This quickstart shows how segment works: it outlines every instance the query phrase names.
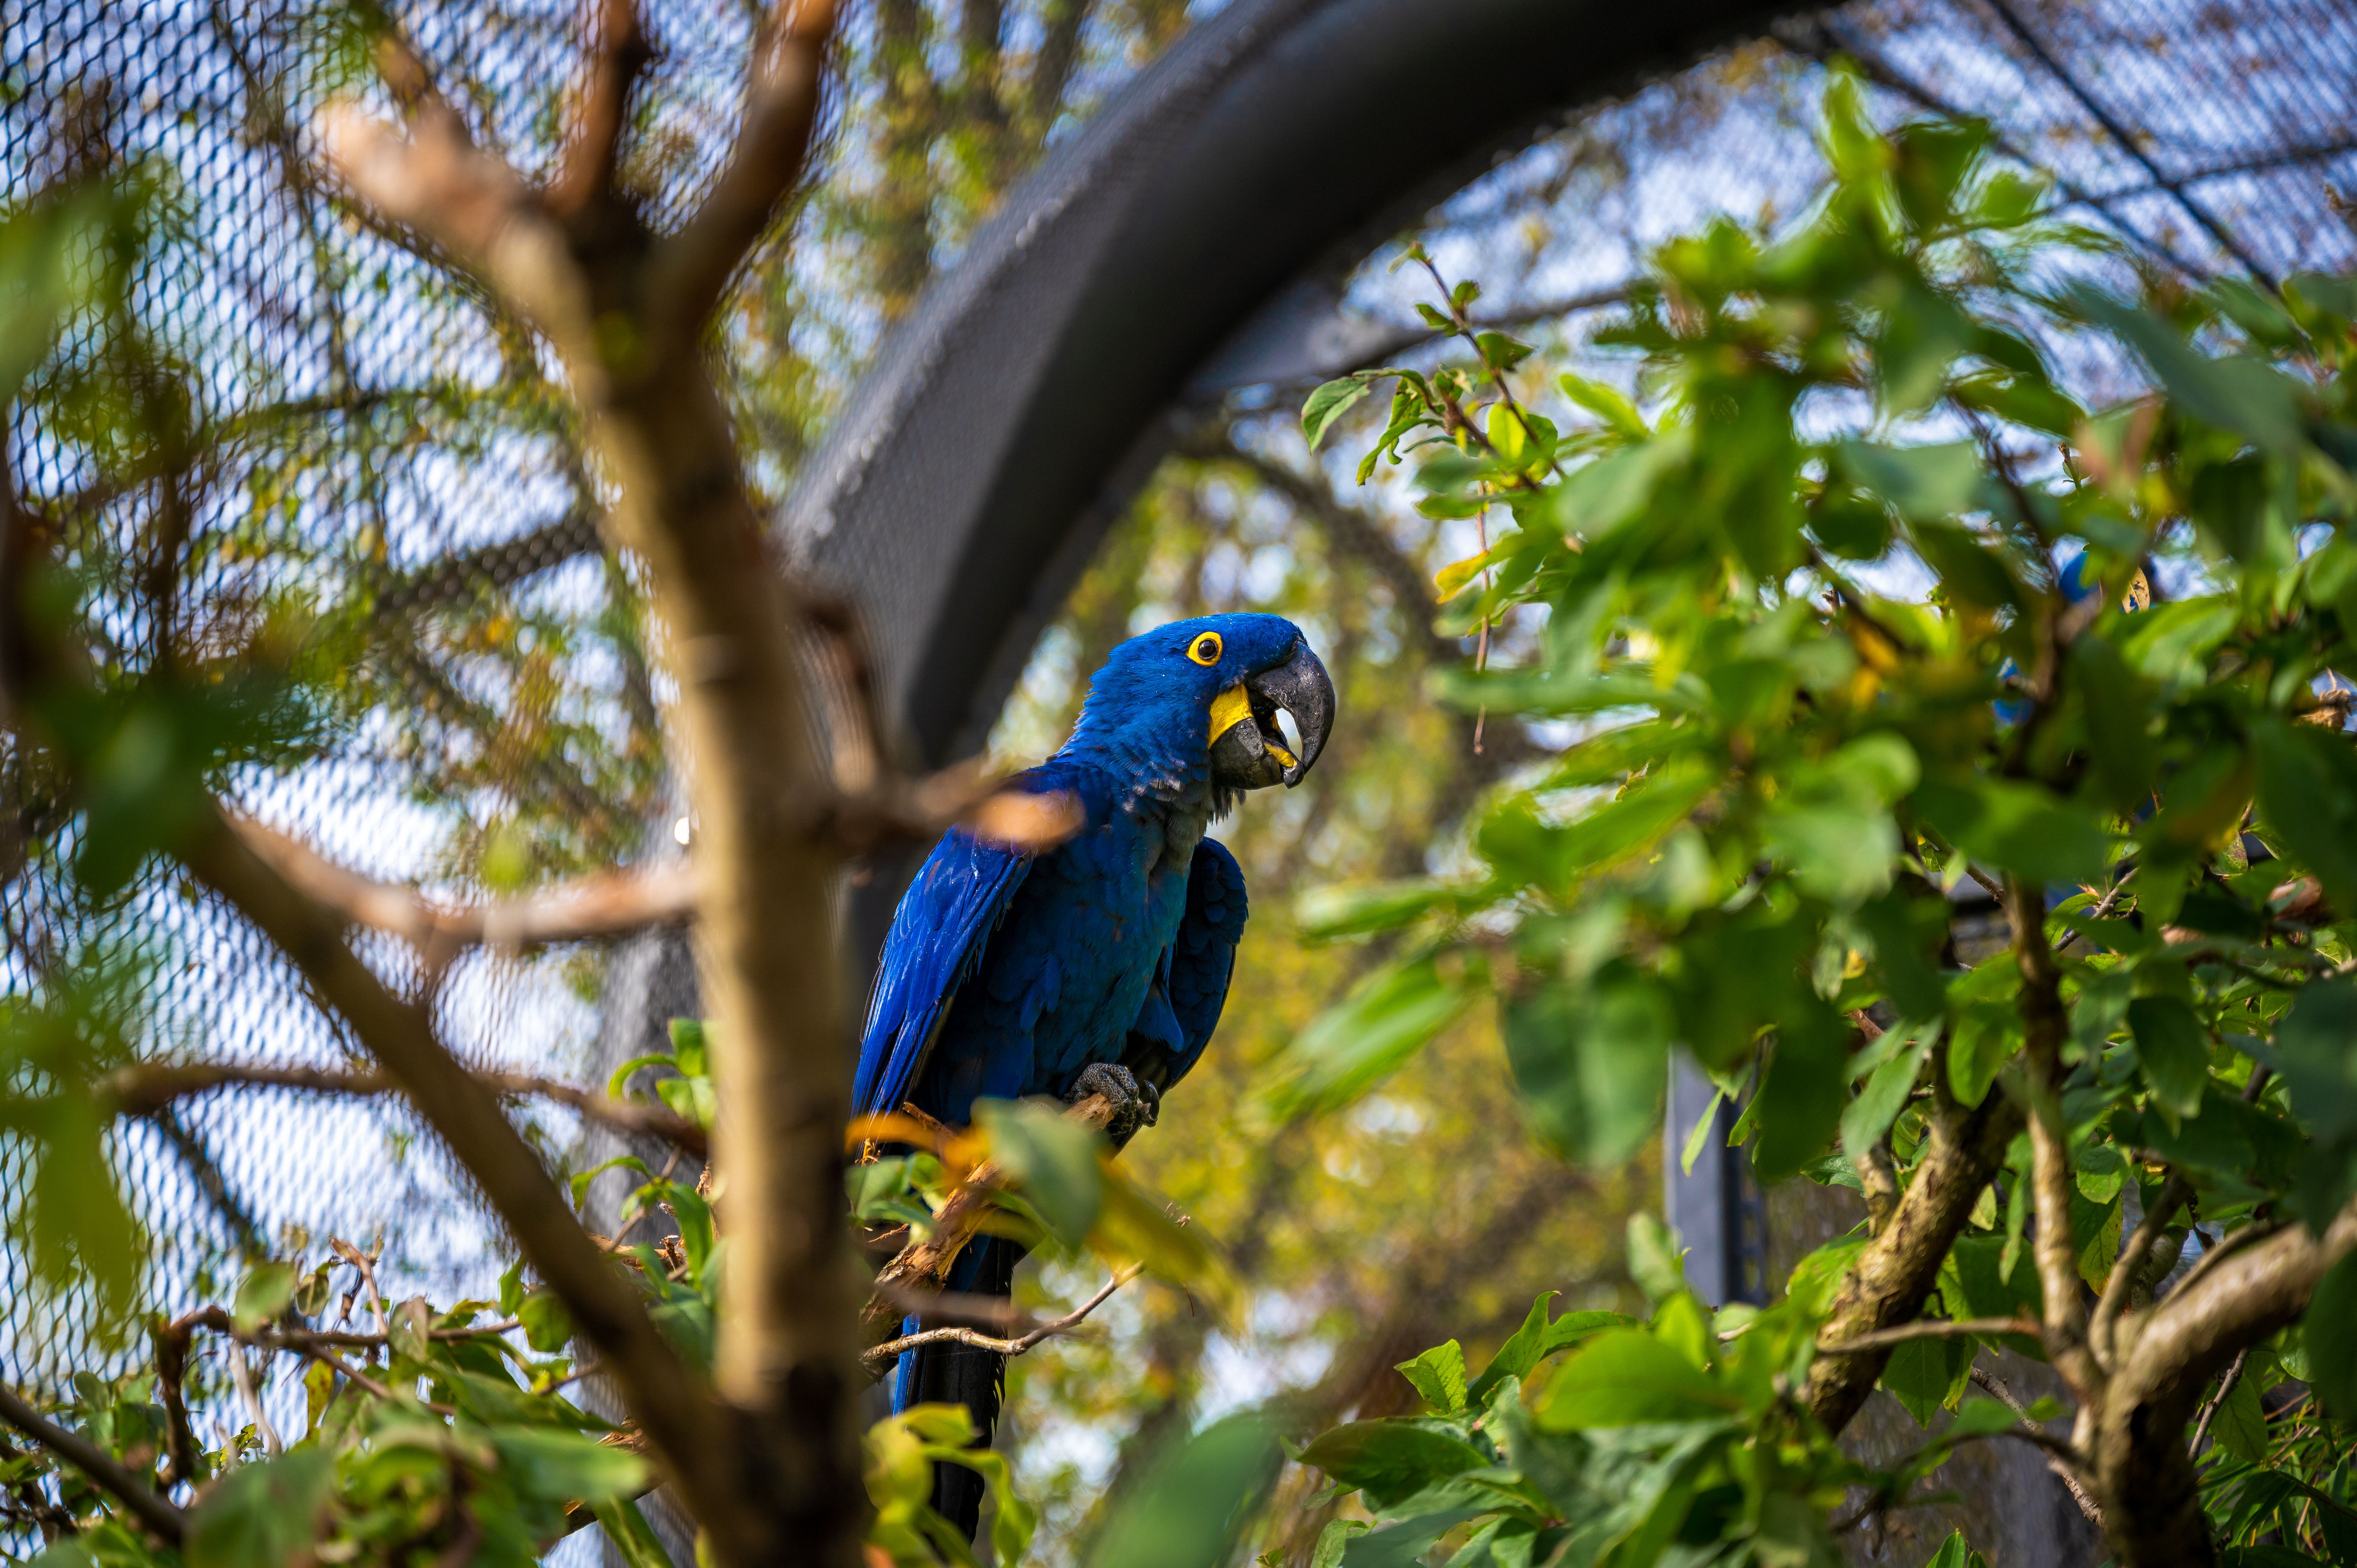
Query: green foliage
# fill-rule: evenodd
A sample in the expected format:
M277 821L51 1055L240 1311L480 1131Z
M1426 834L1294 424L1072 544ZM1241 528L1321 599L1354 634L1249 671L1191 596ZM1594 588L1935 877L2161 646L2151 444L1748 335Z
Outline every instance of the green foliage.
M2004 1431L2016 1418L1995 1402L1971 1401L1942 1434L1885 1472L1851 1462L1790 1399L1812 1352L1817 1308L1800 1296L1735 1326L1715 1325L1690 1293L1670 1294L1642 1327L1608 1315L1567 1314L1546 1326L1547 1298L1534 1302L1530 1321L1476 1383L1474 1399L1427 1400L1424 1415L1348 1423L1317 1437L1298 1456L1362 1504L1373 1528L1340 1520L1319 1543L1340 1565L1415 1563L1436 1543L1458 1543L1453 1563L1571 1562L1644 1568L1664 1559L1706 1561L1727 1550L1747 1551L1764 1563L1828 1565L1840 1560L1822 1511L1855 1486L1889 1503L1910 1498L1960 1444ZM1453 1341L1406 1365L1437 1370L1463 1362Z
M1166 1455L1145 1479L1136 1496L1109 1519L1088 1561L1103 1568L1215 1568L1228 1561L1230 1552L1275 1476L1282 1457L1271 1423L1258 1412L1247 1412L1212 1423Z
M961 1405L920 1404L876 1424L867 1434L866 1488L876 1514L868 1537L872 1548L904 1568L933 1568L941 1562L973 1568L978 1561L963 1534L930 1506L935 1463L949 1463L973 1469L985 1478L994 1508L990 1536L996 1563L1019 1563L1035 1527L1034 1515L1012 1489L1008 1463L1003 1455L970 1446L977 1437L969 1412Z
M1877 131L1838 72L1824 103L1825 194L1788 233L1765 239L1726 220L1662 248L1623 317L1597 336L1630 355L1634 393L1572 379L1551 421L1503 348L1432 371L1372 371L1313 396L1304 431L1330 441L1370 385L1389 379L1395 400L1368 461L1412 456L1427 515L1487 518L1487 553L1444 574L1447 629L1522 624L1535 653L1438 680L1442 699L1489 714L1568 721L1569 746L1483 802L1470 836L1476 869L1320 903L1332 934L1385 940L1464 993L1493 993L1530 1122L1544 1138L1597 1166L1625 1161L1652 1134L1667 1054L1681 1045L1748 1107L1736 1130L1762 1178L1910 1182L1935 1116L2054 1089L2077 1182L2066 1219L2086 1284L2110 1284L2132 1212L2181 1175L2209 1237L2295 1215L2319 1230L2357 1194L2357 743L2318 690L2357 650L2357 331L2347 282L2302 276L2268 299L2242 284L2131 302L2083 281L2113 265L2099 240L2058 220L2038 185L1991 162L1986 127L1965 122ZM1543 1392L1454 1435L1523 1478L1553 1439L1567 1476L1615 1457L1652 1478L1554 1494L1510 1526L1491 1504L1414 1548L1489 1517L1500 1530L1576 1531L1591 1506L1615 1520L1587 1560L1647 1564L1671 1541L1755 1540L1765 1561L1817 1561L1835 1461L1785 1428L1764 1366L1797 1383L1857 1240L1804 1263L1785 1303L1727 1342L1671 1293L1650 1326L1603 1333L1545 1378ZM2307 1316L2313 1391L2290 1388L2291 1340L2255 1348L2207 1465L2221 1539L2249 1546L2298 1487L2348 1503L2349 1475L2300 1434L2349 1415L2346 1265ZM2025 1137L1956 1239L1930 1315L2013 1316L2035 1309ZM1419 1032L1421 997L1369 987L1301 1035L1279 1069L1330 1110L1396 1069ZM1921 1423L2003 1422L1963 1396L1976 1342L1927 1338L1894 1353L1882 1382ZM1341 1544L1342 1562L1375 1561L1475 1497L1464 1464L1381 1483L1377 1530ZM2030 913L2008 950L1944 960L1951 897L1978 881ZM2061 344L2149 373L2150 393L2097 407L2055 369ZM2157 1215L2157 1274L2190 1245L2185 1214ZM1425 1359L1426 1429L1455 1419L1441 1366ZM1719 1455L1793 1443L1774 1476ZM2060 1015L2059 1061L2025 1049ZM2025 959L2052 964L2060 983L2025 981Z

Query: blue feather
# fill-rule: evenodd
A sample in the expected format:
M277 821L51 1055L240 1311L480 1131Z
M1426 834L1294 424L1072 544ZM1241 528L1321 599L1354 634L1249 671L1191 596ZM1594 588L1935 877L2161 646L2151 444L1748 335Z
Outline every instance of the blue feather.
M1085 809L1080 832L1045 854L1023 854L954 830L936 846L899 906L873 990L854 1091L860 1112L891 1112L906 1101L952 1126L969 1123L976 1098L1064 1095L1091 1063L1124 1063L1143 1080L1167 1090L1199 1061L1222 1010L1247 913L1244 882L1233 856L1204 832L1230 802L1211 779L1211 702L1249 674L1285 660L1300 641L1299 630L1277 617L1236 615L1177 623L1124 643L1096 675L1072 737L1053 759L1015 780L1013 789L1071 793ZM988 1287L1002 1291L1013 1252L974 1247L952 1268L951 1288L990 1258ZM894 1382L894 1408L902 1410L925 1381L920 1351L904 1356ZM1206 629L1220 632L1225 653L1208 667L1185 653Z

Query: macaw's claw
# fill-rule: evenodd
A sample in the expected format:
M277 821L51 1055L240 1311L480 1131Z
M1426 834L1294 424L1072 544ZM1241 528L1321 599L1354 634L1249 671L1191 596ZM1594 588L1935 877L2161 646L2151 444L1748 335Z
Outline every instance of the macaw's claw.
M1113 1103L1114 1112L1104 1130L1116 1147L1123 1146L1139 1127L1153 1125L1158 1117L1159 1095L1148 1085L1142 1085L1126 1067L1112 1063L1092 1063L1082 1069L1065 1096L1067 1103L1079 1104L1092 1096L1102 1096Z

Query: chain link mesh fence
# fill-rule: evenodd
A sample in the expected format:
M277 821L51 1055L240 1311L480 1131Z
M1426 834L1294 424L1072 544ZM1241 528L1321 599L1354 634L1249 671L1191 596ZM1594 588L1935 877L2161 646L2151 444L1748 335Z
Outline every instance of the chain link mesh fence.
M360 872L462 897L522 887L602 864L672 852L657 673L645 656L630 571L599 542L599 489L541 349L478 299L363 227L315 183L306 125L324 96L361 80L357 26L333 8L245 0L162 6L93 0L0 0L0 190L21 202L92 141L154 171L160 239L137 277L136 317L196 394L188 461L174 482L116 486L76 432L18 409L6 438L27 501L58 526L129 539L159 505L188 509L182 599L253 603L300 591L338 625L324 740L297 764L242 779L241 804ZM1441 209L1436 224L1477 249L1525 245L1521 315L1578 321L1550 303L1609 295L1652 243L1718 209L1749 219L1805 204L1815 165L1776 112L1815 80L1793 62L1855 57L1892 118L1926 110L1986 115L2018 159L2053 171L2064 197L2151 267L2189 276L2346 269L2357 261L2346 189L2357 172L2357 10L2313 0L1884 1L1808 15L1670 81L1588 111ZM487 1285L494 1229L445 1155L399 1102L246 1090L184 1101L115 1133L120 1176L159 1247L149 1298L176 1306L221 1286L242 1250L332 1233L383 1246L396 1279L444 1297ZM13 823L0 850L0 988L16 993L102 956L133 995L141 1051L339 1066L350 1050L260 937L154 874L100 903L66 875L77 831L70 812L29 789L12 754L0 758ZM436 1007L448 1036L481 1064L584 1078L643 1048L662 1017L692 1009L692 976L675 939L521 957L473 952L442 977ZM524 166L544 165L581 19L568 0L416 8L404 22ZM661 44L642 182L662 212L685 207L730 128L751 7L708 0L651 7ZM0 1252L0 1376L39 1388L90 1362L92 1303L38 1291L16 1251ZM519 1107L553 1156L596 1157L565 1113ZM133 650L159 637L125 596L117 636ZM874 334L850 311L838 380ZM0 1140L0 1182L17 1183L26 1152ZM1582 227L1573 198L1612 220Z

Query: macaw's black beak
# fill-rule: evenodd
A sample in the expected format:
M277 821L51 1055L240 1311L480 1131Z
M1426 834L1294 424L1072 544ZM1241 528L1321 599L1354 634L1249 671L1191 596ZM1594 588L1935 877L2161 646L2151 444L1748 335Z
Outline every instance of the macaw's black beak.
M1231 788L1255 789L1280 783L1291 788L1306 775L1326 745L1332 725L1337 700L1328 671L1305 642L1297 642L1288 661L1246 678L1243 684L1251 716L1235 723L1216 738L1211 750L1214 774L1219 782ZM1292 716L1299 741L1298 756L1289 747L1275 716L1281 711Z

